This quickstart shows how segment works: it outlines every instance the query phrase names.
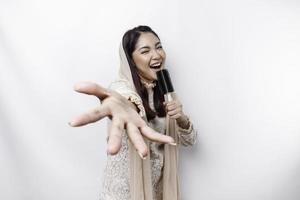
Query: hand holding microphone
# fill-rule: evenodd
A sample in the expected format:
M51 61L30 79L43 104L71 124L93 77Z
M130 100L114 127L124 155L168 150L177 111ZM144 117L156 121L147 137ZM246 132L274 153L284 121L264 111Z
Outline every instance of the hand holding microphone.
M170 77L169 72L165 69L159 70L161 71L156 72L158 84L160 88L164 95L165 102L164 103L166 107L166 111L168 115L169 115L171 119L175 119L179 125L183 128L188 128L189 124L189 122L188 118L183 112L182 105L181 103L176 96Z

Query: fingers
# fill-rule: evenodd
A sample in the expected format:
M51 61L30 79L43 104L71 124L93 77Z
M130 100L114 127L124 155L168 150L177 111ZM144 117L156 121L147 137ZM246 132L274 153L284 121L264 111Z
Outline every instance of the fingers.
M109 115L109 111L107 107L105 106L99 106L91 110L86 113L80 115L76 117L72 120L69 122L70 126L76 127L85 125L91 123L95 122L102 119L103 118Z
M175 100L171 101L167 103L166 104L166 110L168 111L173 110L179 107L183 108L182 107L182 105L178 100Z
M176 145L174 139L172 137L165 135L159 133L155 131L151 128L147 126L144 126L140 128L141 131L143 135L147 137L148 139L158 142L167 143L172 145Z
M122 136L124 129L124 121L119 118L113 118L112 121L109 131L109 134L107 152L108 154L115 155L120 150L122 141Z
M175 119L177 119L181 117L182 116L179 112L178 114L176 114L172 116L170 116L170 118Z
M173 100L169 102L165 102L165 107L166 105L168 109L170 106L174 106L176 104L175 100Z
M177 114L181 112L181 108L177 108L168 112L168 115L172 116Z
M105 99L110 94L108 89L105 88L95 83L91 82L79 82L74 85L74 90L78 92L90 95L93 95L97 97L101 100Z
M178 118L181 117L182 113L182 104L177 100L173 100L175 101L168 102L166 106L167 114L171 117L169 118L176 119Z
M148 150L144 140L139 130L135 125L131 123L127 123L126 127L127 129L127 133L133 144L137 150L139 154L142 159L145 159L148 153Z

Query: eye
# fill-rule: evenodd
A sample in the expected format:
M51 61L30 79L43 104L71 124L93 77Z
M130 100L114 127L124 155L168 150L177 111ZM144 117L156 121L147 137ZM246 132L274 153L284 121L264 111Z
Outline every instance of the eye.
M141 54L145 54L149 52L150 51L142 51Z
M156 49L162 49L162 46L160 45L156 47L158 48Z

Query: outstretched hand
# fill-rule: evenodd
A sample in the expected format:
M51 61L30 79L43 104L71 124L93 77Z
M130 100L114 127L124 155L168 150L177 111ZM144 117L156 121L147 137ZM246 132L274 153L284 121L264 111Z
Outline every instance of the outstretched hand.
M121 147L122 133L126 129L129 137L139 154L143 159L147 156L148 150L144 140L143 136L153 141L171 144L172 145L176 145L173 138L159 133L149 127L145 121L141 117L136 110L133 104L126 99L118 93L114 91L105 88L95 83L89 82L82 82L75 84L74 89L75 91L86 94L96 96L101 102L101 104L87 112L80 115L75 118L69 122L70 126L76 127L81 126L98 121L108 116L112 121L111 126L109 130L109 134L107 152L112 155L117 154Z

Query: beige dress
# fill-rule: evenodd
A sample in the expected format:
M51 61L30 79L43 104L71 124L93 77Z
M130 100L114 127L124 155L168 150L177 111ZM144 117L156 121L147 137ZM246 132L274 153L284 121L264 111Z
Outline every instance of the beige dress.
M103 184L102 191L100 195L100 200L130 200L129 179L129 173L128 136L124 131L122 139L122 146L118 154L114 155L115 156L108 155L107 160L107 164L104 173L104 179ZM162 175L164 163L164 144L154 142L150 142L150 157L152 174L153 196L154 200L162 200ZM187 129L181 129L179 126L179 136L180 144L184 146L192 145L196 142L197 134L193 127L192 123L190 123L190 127ZM166 129L165 124L165 118L157 117L147 123L149 126L158 132L165 133ZM153 95L153 89L148 86L149 102L150 107L154 110Z

